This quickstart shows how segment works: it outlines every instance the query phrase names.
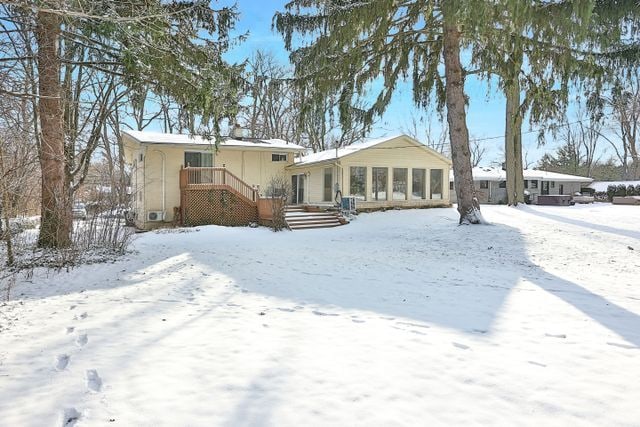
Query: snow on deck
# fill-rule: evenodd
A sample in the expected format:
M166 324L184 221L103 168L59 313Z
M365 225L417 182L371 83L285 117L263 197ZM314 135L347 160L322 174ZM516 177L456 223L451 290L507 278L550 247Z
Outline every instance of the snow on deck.
M79 417L76 426L116 425L131 426L282 426L351 425L374 426L439 425L581 425L632 426L640 421L640 231L637 206L594 205L567 207L535 206L482 206L488 226L458 226L455 209L406 210L361 215L348 226L331 229L273 233L266 229L205 227L178 232L142 233L134 242L136 252L115 263L81 267L68 273L40 273L14 287L12 301L0 306L0 425L22 426L61 425L63 413L69 420Z

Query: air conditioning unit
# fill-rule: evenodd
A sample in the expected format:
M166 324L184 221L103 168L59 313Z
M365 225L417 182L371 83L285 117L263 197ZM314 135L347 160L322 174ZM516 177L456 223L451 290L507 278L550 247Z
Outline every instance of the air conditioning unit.
M164 211L148 211L147 214L147 221L163 221L164 219Z

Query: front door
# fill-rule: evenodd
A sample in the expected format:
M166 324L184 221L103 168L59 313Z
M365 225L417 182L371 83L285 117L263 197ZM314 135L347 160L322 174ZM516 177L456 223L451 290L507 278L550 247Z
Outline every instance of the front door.
M562 184L560 184L559 187L559 194L562 195L564 194L564 189Z
M300 174L298 175L293 175L291 178L291 204L299 204L304 202L304 194L305 174Z
M542 195L548 195L549 193L549 181L542 181L542 185L541 192Z

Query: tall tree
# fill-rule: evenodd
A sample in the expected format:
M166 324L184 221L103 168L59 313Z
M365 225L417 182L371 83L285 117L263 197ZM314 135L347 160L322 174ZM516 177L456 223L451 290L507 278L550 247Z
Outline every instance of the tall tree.
M585 76L592 72L588 64L579 62L586 56L573 50L581 43L593 8L593 0L570 0L558 2L506 1L492 2L493 7L487 7L492 25L481 25L471 28L478 36L480 42L473 45L472 61L480 76L489 81L496 79L506 99L505 118L505 153L506 185L508 204L515 205L524 201L524 189L522 147L522 127L527 111L531 111L530 117L531 123L539 123L553 119L561 118L569 101L569 83L580 69Z
M284 37L286 48L292 51L291 58L295 66L295 74L310 104L336 94L343 126L360 119L369 124L385 111L400 80L411 75L414 103L420 106L428 105L434 95L440 109L446 107L460 222L479 223L481 219L474 195L468 132L466 121L464 82L465 75L460 58L461 48L474 41L474 36L463 31L466 25L483 17L484 1L450 1L406 0L402 2L382 0L357 1L331 0L294 0L286 5L286 11L275 15L275 26ZM354 102L368 90L379 88L377 95L360 117L354 117L352 107ZM312 40L309 45L293 46L293 34L300 34L303 40ZM444 61L444 80L440 75L440 60Z
M42 177L42 205L41 224L38 245L46 247L65 247L70 245L72 222L70 187L66 185L65 172L66 165L62 94L60 79L61 63L58 52L62 20L60 15L49 11L40 10L36 12L36 26L38 85L39 95L38 110L40 121L40 161ZM55 2L50 6L58 11L61 7L60 2Z
M497 78L506 99L505 130L505 161L506 165L508 204L516 204L523 201L524 193L522 170L522 127L525 116L528 112L531 124L550 124L553 128L553 122L562 121L572 93L577 93L581 85L592 96L599 96L606 81L616 77L630 64L621 64L621 57L629 59L634 51L628 43L638 38L637 33L640 11L636 0L597 1L593 0L563 0L550 2L528 1L505 1L491 2L493 6L486 9L492 16L493 25L482 24L470 28L481 42L473 44L473 63L487 81Z
M640 179L640 72L637 68L630 75L621 77L615 81L610 95L605 97L607 106L612 112L614 132L620 144L611 143L623 167L625 179Z
M241 67L228 65L221 57L232 41L228 35L237 17L234 8L213 9L207 0L191 1L134 0L103 2L64 2L60 0L22 1L18 0L5 7L2 37L10 38L17 27L35 33L35 42L25 42L25 55L8 58L2 64L10 68L13 62L29 63L33 58L29 51L37 51L34 77L37 81L38 93L15 94L19 96L36 96L39 128L41 139L40 148L42 171L42 218L39 245L45 247L63 247L69 245L71 230L71 187L70 172L86 169L91 150L82 151L80 164L71 164L77 154L68 143L75 139L74 112L82 97L69 95L74 93L73 86L61 84L60 76L65 74L65 84L81 75L79 68L69 72L75 66L93 70L98 76L91 86L79 86L82 90L99 87L101 93L94 92L93 102L100 96L106 96L103 102L98 102L93 113L98 121L85 138L90 138L82 147L96 147L115 96L122 93L116 87L127 87L132 95L143 96L147 90L173 98L188 115L190 132L217 133L221 119L234 117L237 111Z

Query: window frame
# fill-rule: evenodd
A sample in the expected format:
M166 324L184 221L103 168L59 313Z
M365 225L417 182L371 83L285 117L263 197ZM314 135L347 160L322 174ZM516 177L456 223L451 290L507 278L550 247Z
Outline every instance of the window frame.
M331 202L333 194L333 181L334 181L333 177L334 173L333 171L334 167L323 168L322 177L323 175L323 202ZM329 177L328 186L327 185L327 175ZM326 173L329 172L329 174Z
M426 188L427 168L412 168L412 172L411 189L410 195L412 200L425 200L427 195ZM422 171L422 183L420 191L420 197L415 196L414 185L415 183L416 171ZM453 183L451 181L451 186Z
M489 181L487 180L480 180L480 189L488 189L489 187Z
M288 160L288 153L278 152L272 152L271 155L271 161L274 162L287 162Z
M371 194L371 201L387 201L389 196L389 187L388 183L389 173L389 167L372 167ZM381 171L384 170L384 195L385 193L384 199L378 198L378 193L383 192L379 190L374 192L374 186L377 181L377 176L376 171Z
M356 198L358 200L367 201L367 166L350 166L349 173L349 195ZM359 180L354 180L354 177L357 177L357 174L353 174L355 170L365 171L362 177L361 187L362 193L360 194L354 193L354 182L360 184Z
M392 168L392 185L391 200L408 200L408 168ZM401 172L404 171L404 198L396 198L396 183L402 183L401 180L396 181L396 172Z
M444 169L429 169L429 192L430 200L444 200ZM440 193L434 193L433 176L434 172L440 172ZM439 197L434 199L434 194L439 194Z

